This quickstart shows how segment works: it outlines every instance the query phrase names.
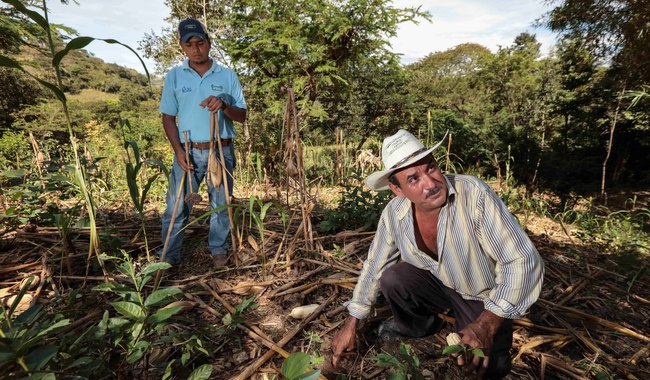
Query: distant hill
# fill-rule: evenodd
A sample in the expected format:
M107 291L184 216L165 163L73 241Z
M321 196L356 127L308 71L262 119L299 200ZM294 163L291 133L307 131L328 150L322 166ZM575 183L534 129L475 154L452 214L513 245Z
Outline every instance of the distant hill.
M107 63L84 50L73 50L65 57L60 65L64 91L69 99L84 103L110 100L118 104L121 110L133 110L146 101L158 101L163 79L152 76L151 88L146 76L132 69L111 63ZM8 69L0 69L0 86L5 89L3 99L0 100L0 138L4 128L14 129L14 122L22 117L17 115L27 107L43 103L45 99L54 99L53 95L28 76L16 70ZM37 77L56 84L55 75L50 56L30 46L20 46L20 52L16 54L1 52L19 61L24 68Z

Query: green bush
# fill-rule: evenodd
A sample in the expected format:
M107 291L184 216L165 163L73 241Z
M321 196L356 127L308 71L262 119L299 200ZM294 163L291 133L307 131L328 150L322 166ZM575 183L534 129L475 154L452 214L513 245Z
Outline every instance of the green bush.
M345 185L345 189L337 209L328 211L324 219L319 225L320 230L325 233L330 233L362 227L370 230L376 228L383 209L393 196L391 191L373 192L358 184L362 183L360 178L356 175Z

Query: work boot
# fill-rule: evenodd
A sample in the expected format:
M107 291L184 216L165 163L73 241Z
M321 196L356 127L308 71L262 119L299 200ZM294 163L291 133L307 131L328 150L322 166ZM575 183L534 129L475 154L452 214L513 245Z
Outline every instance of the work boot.
M407 335L400 331L400 329L394 319L385 320L385 321L381 323L378 329L378 335L380 339L391 342L395 342L411 338L411 336Z
M214 254L210 256L212 256L213 266L214 269L221 269L225 268L228 260L228 255L226 254Z

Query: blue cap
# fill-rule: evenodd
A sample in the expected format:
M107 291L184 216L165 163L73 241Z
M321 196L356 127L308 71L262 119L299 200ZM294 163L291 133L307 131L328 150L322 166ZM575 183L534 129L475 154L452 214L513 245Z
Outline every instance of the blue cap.
M203 24L199 21L195 19L185 19L179 23L179 27L178 28L180 40L182 43L186 43L191 38L195 36L203 40L209 40L208 36L207 31Z

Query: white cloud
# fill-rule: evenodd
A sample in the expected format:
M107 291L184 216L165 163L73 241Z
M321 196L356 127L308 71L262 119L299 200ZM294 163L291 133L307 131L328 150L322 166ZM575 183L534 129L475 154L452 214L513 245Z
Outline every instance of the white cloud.
M408 23L401 25L397 36L390 41L394 51L403 55L402 62L407 63L416 61L433 52L446 50L460 44L470 42L478 43L495 52L499 46L509 46L518 34L525 31L537 35L538 41L542 43L542 52L546 54L554 43L555 37L548 30L534 27L534 22L552 8L540 1L530 0L510 1L480 0L447 1L439 0L395 0L394 5L398 7L416 7L420 5L422 10L429 11L432 16L432 22L422 21L418 24Z

